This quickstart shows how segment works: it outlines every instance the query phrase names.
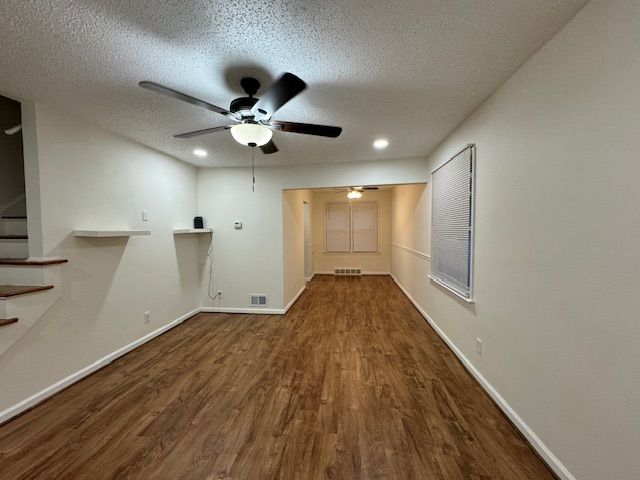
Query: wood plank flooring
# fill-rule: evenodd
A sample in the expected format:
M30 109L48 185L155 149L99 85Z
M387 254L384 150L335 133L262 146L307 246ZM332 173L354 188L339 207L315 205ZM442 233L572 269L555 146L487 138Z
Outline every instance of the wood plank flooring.
M0 428L0 479L239 479L243 480L280 479L430 479L553 479L549 471L427 324L389 277L335 278L317 277L286 316L201 314L134 351Z

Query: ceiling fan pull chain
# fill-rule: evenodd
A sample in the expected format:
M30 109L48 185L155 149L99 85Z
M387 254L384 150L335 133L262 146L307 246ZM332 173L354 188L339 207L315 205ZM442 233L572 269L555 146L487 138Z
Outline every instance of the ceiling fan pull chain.
M252 147L251 149L252 161L252 192L255 192L255 156L254 151L255 153L255 147Z

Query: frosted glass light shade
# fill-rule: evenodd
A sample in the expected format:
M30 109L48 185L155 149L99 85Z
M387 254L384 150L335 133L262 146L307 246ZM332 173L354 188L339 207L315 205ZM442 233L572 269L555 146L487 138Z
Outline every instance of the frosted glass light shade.
M266 144L271 140L273 132L268 128L258 124L246 123L244 124L238 124L231 127L231 133L234 139L239 143L246 145L254 144L257 146L262 146Z
M350 190L347 195L348 198L351 199L356 199L361 198L362 194L362 193L356 190Z

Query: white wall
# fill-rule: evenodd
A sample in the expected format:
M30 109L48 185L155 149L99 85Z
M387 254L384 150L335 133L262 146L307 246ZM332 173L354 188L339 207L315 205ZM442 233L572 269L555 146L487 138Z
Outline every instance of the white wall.
M429 231L431 220L430 197L430 184L422 183L423 184L401 185L392 188L390 202L392 225L392 251L399 249L414 249L416 254L430 255L431 248Z
M636 49L640 42L640 3L620 0L594 0L462 125L430 157L430 171L470 141L477 143L477 172L475 274L476 305L470 306L427 281L428 262L403 249L394 248L392 272L434 321L566 467L564 478L633 480L640 478L640 324L635 297L639 286L640 190L637 183L640 176L640 57ZM423 222L401 222L396 216L393 239L417 250L429 252L428 239L420 232L399 233L403 228L427 229ZM428 209L428 195L399 189L394 197L394 209ZM483 356L475 354L475 337L484 340Z
M42 243L45 255L67 257L70 262L62 267L62 297L29 332L0 359L0 412L114 351L198 307L200 271L206 250L200 239L187 236L174 239L172 228L190 225L196 209L196 169L182 162L67 116L48 107L37 105L35 109L42 207ZM72 229L144 228L153 231L151 236L126 239L82 239L71 236ZM149 210L150 222L142 222L140 213L143 208ZM145 326L142 315L145 310L151 310L151 322Z
M214 285L212 291L223 290L223 296L214 302L203 295L204 305L225 308L249 308L249 294L264 294L268 296L269 308L283 308L283 248L282 191L274 185L278 178L261 169L256 170L257 185L254 193L251 189L251 169L225 168L221 169L201 169L198 176L198 213L205 217L206 225L213 228ZM243 225L241 230L234 229L234 221L241 221Z
M284 301L285 307L298 294L305 284L304 245L304 203L312 205L313 200L311 190L287 190L282 193L283 199L283 257L284 267L283 271L284 279Z
M205 293L203 297L207 305L225 308L248 308L249 293L269 294L269 307L279 309L286 305L284 292L283 225L282 190L317 188L352 185L384 185L425 181L427 177L425 160L421 158L333 164L329 167L325 165L310 165L256 168L256 192L251 192L251 171L247 168L220 168L200 169L198 177L198 210L214 229L214 257L216 288L224 291L223 297L217 302L208 301ZM233 230L233 220L243 220L244 230Z
M326 244L325 232L326 202L341 202L348 201L345 192L333 192L317 191L313 192L312 224L313 236L313 253L315 273L330 273L337 267L361 268L365 273L390 273L391 261L391 219L390 204L391 194L390 190L380 190L376 191L368 190L363 192L362 198L351 202L366 201L374 201L378 203L378 253L329 253L325 252Z

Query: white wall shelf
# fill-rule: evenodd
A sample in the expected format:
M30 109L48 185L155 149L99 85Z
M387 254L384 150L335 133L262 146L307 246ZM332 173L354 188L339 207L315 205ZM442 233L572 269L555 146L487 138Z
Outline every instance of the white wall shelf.
M186 234L195 234L212 233L212 229L208 228L203 228L195 229L192 228L188 229L174 229L173 233L175 234L173 235Z
M147 236L151 235L151 230L73 230L73 236L78 237L104 238L111 237L120 237L143 236Z

